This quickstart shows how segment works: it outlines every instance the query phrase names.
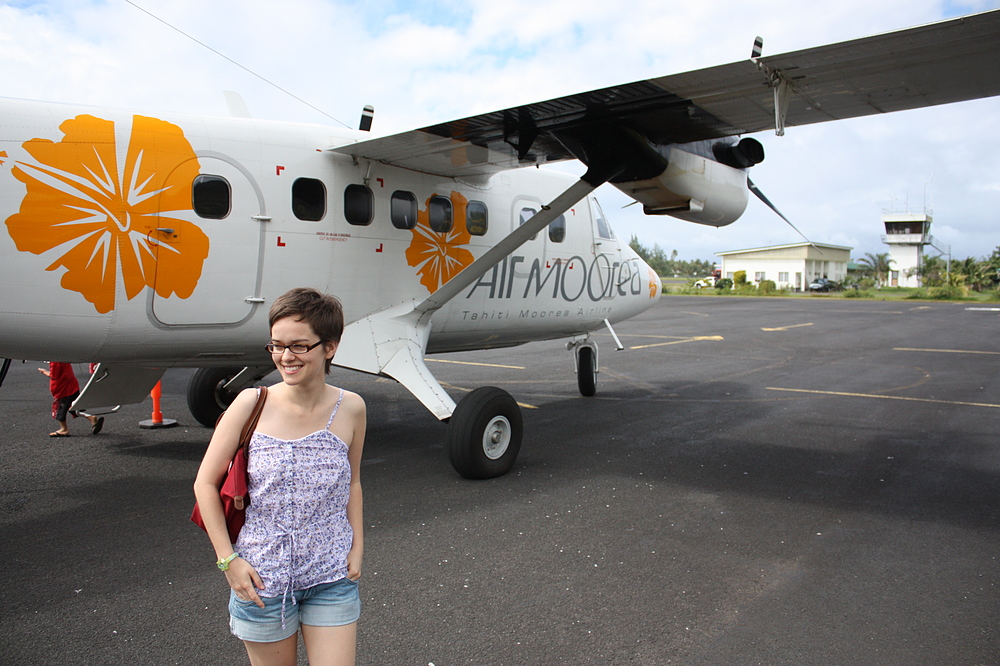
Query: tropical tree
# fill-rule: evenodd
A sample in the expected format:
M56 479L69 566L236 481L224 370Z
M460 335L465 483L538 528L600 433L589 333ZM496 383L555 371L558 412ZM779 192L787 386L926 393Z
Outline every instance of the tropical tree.
M644 246L634 234L628 244L659 276L674 276L697 277L709 275L713 269L713 262L705 260L680 260L676 249L672 250L669 255L655 243L652 249Z
M972 257L952 262L950 275L947 271L946 263L941 257L924 255L919 273L922 279L923 285L927 287L956 286L965 286L975 291L981 292L995 287L1000 281L1000 246L989 257L981 260Z
M668 270L668 260L665 253L657 244L652 249L648 248L641 243L634 234L630 240L629 245L640 257L646 263L660 276L664 276L672 274Z
M991 285L996 286L1000 281L1000 247L997 247L989 258L987 258L985 263L987 264L990 275Z
M920 267L917 272L921 279L922 285L926 287L935 287L943 285L947 279L947 262L939 256L929 255L925 254L922 259Z
M991 265L989 260L979 260L969 257L953 266L953 272L965 277L963 282L974 291L981 292L993 286L996 275L996 271Z
M883 285L887 284L893 261L887 252L878 254L866 253L865 257L858 260L859 270L862 274L875 280L878 285Z

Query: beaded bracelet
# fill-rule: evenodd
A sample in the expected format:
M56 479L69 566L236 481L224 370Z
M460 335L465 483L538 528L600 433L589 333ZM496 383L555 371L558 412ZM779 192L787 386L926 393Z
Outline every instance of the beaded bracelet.
M233 552L231 555L226 558L218 560L216 564L219 570L223 571L227 571L229 567L229 564L236 558L240 556L237 552Z

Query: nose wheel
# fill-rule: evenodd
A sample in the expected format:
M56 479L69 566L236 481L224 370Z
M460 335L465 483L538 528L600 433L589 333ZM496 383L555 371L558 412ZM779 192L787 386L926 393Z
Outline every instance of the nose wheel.
M483 479L501 476L510 470L519 452L523 430L521 411L515 400L504 390L494 387L480 387L465 396L457 405L450 419L446 439L446 446L451 464L464 477L471 479Z
M596 391L596 382L597 370L595 350L591 347L587 346L581 346L577 348L577 371L578 389L582 396L589 397L595 395Z
M206 427L214 427L218 419L235 398L236 394L225 389L225 385L240 372L240 368L213 368L200 368L190 380L187 393L187 401L189 410L196 420Z
M567 342L567 348L575 353L575 362L579 392L582 396L589 397L595 395L598 369L596 343L587 338Z

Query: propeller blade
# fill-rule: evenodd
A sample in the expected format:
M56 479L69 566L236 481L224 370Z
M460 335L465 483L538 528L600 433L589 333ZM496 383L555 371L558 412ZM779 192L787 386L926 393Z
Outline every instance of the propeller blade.
M751 192L780 217L807 242L815 248L822 254L822 250L809 239L783 214L775 206L758 187L754 183L748 176L747 180L748 186Z

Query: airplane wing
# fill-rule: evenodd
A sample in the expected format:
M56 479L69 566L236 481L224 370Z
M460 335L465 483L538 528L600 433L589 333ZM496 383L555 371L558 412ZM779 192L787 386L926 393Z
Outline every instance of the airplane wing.
M996 10L835 44L625 84L475 116L339 147L333 151L447 177L485 175L508 169L570 159L587 160L588 153L607 149L627 133L630 138L639 135L654 146L697 141L795 126L1000 95L1000 10Z

